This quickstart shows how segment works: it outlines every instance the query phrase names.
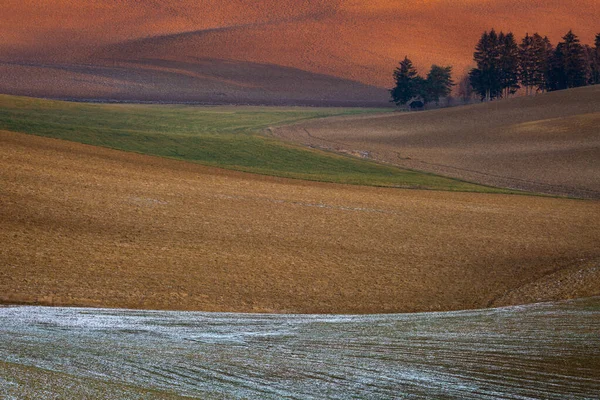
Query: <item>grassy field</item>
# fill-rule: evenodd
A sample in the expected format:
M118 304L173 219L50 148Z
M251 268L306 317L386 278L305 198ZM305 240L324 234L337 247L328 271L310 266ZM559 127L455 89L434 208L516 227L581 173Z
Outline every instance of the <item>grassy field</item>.
M482 192L507 192L500 189L476 185L431 174L417 172L290 144L269 136L268 128L280 125L332 116L355 115L388 110L324 108L303 108L223 106L207 107L180 105L117 105L73 103L0 95L0 129L27 133L134 152L196 162L208 165L261 174L320 181L366 185Z

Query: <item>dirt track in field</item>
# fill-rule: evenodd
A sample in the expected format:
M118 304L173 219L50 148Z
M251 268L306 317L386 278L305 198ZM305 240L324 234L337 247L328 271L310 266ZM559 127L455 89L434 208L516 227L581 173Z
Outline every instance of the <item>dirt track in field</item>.
M313 183L252 175L16 133L0 132L0 302L209 311L367 313L458 309L587 296L600 295L600 202L535 197L403 190Z
M483 184L557 195L600 199L600 85L485 104L423 112L401 113L390 115L344 118L332 118L279 128L276 132L280 137L312 146L364 155L378 160L413 169L432 172Z

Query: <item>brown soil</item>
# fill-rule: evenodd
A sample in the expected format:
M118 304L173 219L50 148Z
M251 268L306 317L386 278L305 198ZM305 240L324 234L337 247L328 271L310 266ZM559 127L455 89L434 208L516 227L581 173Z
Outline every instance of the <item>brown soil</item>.
M473 49L482 32L494 27L498 30L513 31L519 38L536 31L551 38L554 45L572 27L583 43L592 44L597 31L600 12L597 0L489 0L467 1L443 0L411 1L383 0L360 1L352 0L260 0L201 0L122 1L106 0L83 1L71 0L45 0L43 5L33 0L3 0L0 30L0 59L60 59L67 61L93 54L90 62L161 58L186 62L202 57L287 66L316 73L336 76L382 87L392 87L392 71L407 54L424 74L431 64L453 65L456 75L462 75L472 63ZM244 74L241 70L238 79L244 82Z
M37 97L46 97L71 100L117 101L186 102L209 104L301 105L314 106L374 107L389 107L388 92L384 89L330 76L274 65L195 58L188 61L175 61L152 59L137 61L100 61L94 65L70 62L59 63L37 62L0 62L0 93Z
M402 190L314 183L258 176L16 133L0 132L0 302L14 303L221 311L367 313L477 308L494 304L600 294L600 280L595 278L600 261L600 202L533 197ZM535 284L555 277L575 289L549 292Z
M333 118L304 123L276 130L276 134L284 138L316 147L367 155L378 160L409 168L437 173L483 184L551 194L600 199L600 85L484 104L423 112L397 113L379 116Z

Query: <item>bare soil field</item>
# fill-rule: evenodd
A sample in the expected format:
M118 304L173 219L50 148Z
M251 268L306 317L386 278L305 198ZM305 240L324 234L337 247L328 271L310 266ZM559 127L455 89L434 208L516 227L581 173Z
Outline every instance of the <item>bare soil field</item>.
M218 311L324 313L367 313L463 309L600 295L600 202L513 195L459 193L378 188L309 182L245 174L176 161L4 131L0 135L0 302L11 303Z
M360 82L385 88L393 85L392 72L402 58L408 54L423 73L433 64L453 65L455 74L462 75L472 62L474 47L482 32L493 27L499 30L512 31L519 37L536 32L549 36L554 45L571 28L585 44L592 44L600 16L597 0L529 0L479 0L475 1L433 0L421 1L373 0L366 2L351 0L264 0L260 1L238 0L186 0L134 1L97 0L83 2L75 0L46 0L42 3L32 0L3 0L0 33L0 60L51 62L81 60L83 64L102 65L104 61L114 62L150 59L158 59L194 63L197 58L221 59L285 66ZM241 69L239 80L245 80Z
M0 93L18 95L72 100L95 101L141 102L223 104L283 105L375 107L389 107L388 93L385 89L331 76L281 66L238 61L232 61L193 57L185 61L154 59L136 59L117 58L108 60L97 60L93 62L71 62L9 61L2 62L0 57Z
M583 88L469 106L422 112L402 113L366 117L334 118L302 123L276 130L276 134L283 138L315 147L361 155L407 168L431 172L488 185L558 195L600 199L600 85Z
M46 0L43 5L34 0L3 0L0 30L0 93L5 94L72 100L225 104L390 107L388 88L393 86L393 71L404 56L409 55L422 74L433 64L452 65L456 81L471 68L473 49L482 32L494 27L498 30L512 30L518 37L536 31L549 36L554 44L572 27L583 43L592 44L600 14L595 0L529 1L509 0L400 2L389 0L362 2L350 0L264 0L259 2L244 0L202 0L123 1L97 0L84 2L71 0Z
M568 301L489 309L452 312L374 315L280 315L46 307L0 307L0 397L10 399L66 398L115 400L182 399L259 399L263 400L296 399L316 400L325 397L330 400L420 398L475 400L505 399L586 400L595 399L600 391L600 297Z

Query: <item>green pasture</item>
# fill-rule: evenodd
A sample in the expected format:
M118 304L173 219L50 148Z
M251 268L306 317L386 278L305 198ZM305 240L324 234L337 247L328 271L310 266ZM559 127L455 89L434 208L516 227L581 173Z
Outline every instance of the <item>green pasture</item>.
M351 184L461 191L492 192L507 192L503 190L477 185L429 174L401 169L364 160L289 144L264 134L269 127L322 117L390 111L386 110L342 108L219 106L103 104L78 103L0 95L0 130L20 132L61 139L122 150L195 162L207 165L261 174L311 180Z

